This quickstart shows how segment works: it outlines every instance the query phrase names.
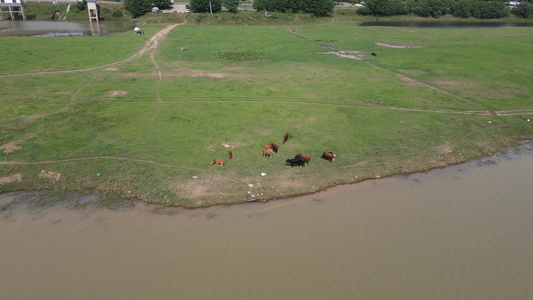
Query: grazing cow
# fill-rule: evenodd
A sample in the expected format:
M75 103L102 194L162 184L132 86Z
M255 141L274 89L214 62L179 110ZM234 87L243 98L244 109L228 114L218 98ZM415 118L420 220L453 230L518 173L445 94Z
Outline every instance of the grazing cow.
M181 51L183 51L187 50L186 47L181 47Z
M295 156L298 156L304 158L309 165L310 163L311 156L304 154L299 153Z
M278 153L278 146L274 143L268 143L270 144L265 144L265 148L269 148L273 149L275 153Z
M326 160L329 160L331 162L335 161L335 159L336 155L334 153L330 152L325 152L321 155L321 159L322 158Z
M269 148L267 149L263 149L263 151L261 153L262 156L267 156L272 157L273 149Z
M211 165L218 165L223 166L227 163L223 160L219 159L216 159L209 164Z
M291 135L288 134L290 133L286 133L284 136L283 143L285 143L288 139L294 137Z
M373 56L377 56L377 53L376 52L372 52L371 55Z
M295 158L291 159L287 159L286 162L287 163L291 165L292 168L294 165L299 166L305 166L306 160L303 158L299 156L295 156Z
M230 161L233 157L233 155L232 151L228 151L228 158Z

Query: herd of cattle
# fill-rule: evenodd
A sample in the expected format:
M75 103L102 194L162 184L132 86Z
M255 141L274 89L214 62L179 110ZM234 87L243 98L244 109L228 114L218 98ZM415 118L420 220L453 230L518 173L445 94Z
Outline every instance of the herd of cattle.
M294 158L290 158L286 160L286 163L292 167L297 166L305 166L305 163L310 164L311 156L302 153L298 153ZM265 145L265 149L262 150L261 155L266 156L272 157L272 153L278 153L279 146L274 143L270 143ZM324 152L320 157L331 162L335 161L336 154L330 152ZM209 164L214 165L218 165L223 166L227 163L221 159L216 159ZM293 137L293 136L286 133L283 139L283 143L286 143L289 139ZM230 161L233 157L232 151L228 151L228 158Z

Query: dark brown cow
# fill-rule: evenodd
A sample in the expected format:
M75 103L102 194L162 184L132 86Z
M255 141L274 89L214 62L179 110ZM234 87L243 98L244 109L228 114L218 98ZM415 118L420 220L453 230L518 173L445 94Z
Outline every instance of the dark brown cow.
M269 148L274 149L272 150L276 153L278 153L278 146L274 143L268 143L270 144L265 144L265 148Z
M335 159L336 155L334 153L330 152L325 152L321 155L321 159L322 158L326 160L329 160L331 162L335 161Z
M228 158L230 161L233 157L233 155L232 151L228 151Z
M299 153L297 154L296 155L296 156L300 156L300 157L304 158L307 163L310 164L311 156L304 154Z
M223 166L227 163L223 160L219 159L216 159L209 164L211 165L218 165Z
M291 135L288 134L290 133L286 133L284 136L283 143L285 143L288 139L294 137Z
M268 156L272 157L273 149L269 148L265 149L263 149L263 151L261 153L262 156Z

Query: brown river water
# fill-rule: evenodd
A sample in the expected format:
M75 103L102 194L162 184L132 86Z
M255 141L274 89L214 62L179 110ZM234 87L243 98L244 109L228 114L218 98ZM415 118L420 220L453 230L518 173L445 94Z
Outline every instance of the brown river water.
M133 207L122 207L114 210L94 207L68 208L60 203L46 209L22 204L0 211L0 299L396 299L533 299L533 142L484 159L420 174L383 179L334 188L318 194L276 201L190 210L137 204ZM0 202L18 196L9 194L0 196Z

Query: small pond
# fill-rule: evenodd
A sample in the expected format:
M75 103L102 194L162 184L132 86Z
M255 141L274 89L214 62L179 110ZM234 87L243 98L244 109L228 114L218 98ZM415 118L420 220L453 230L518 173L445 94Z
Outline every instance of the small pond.
M447 29L452 28L486 28L509 27L533 27L533 22L501 22L481 21L477 22L457 21L381 21L377 20L375 21L370 21L362 22L359 26L378 26L401 27L424 28L443 28Z
M99 23L99 29L94 21L92 24L87 21L16 21L4 20L0 22L0 34L16 31L19 32L27 32L22 35L45 36L77 36L105 34L119 32L123 32L134 29L134 24L130 21L117 20L101 21ZM35 32L35 34L26 34L28 32Z

